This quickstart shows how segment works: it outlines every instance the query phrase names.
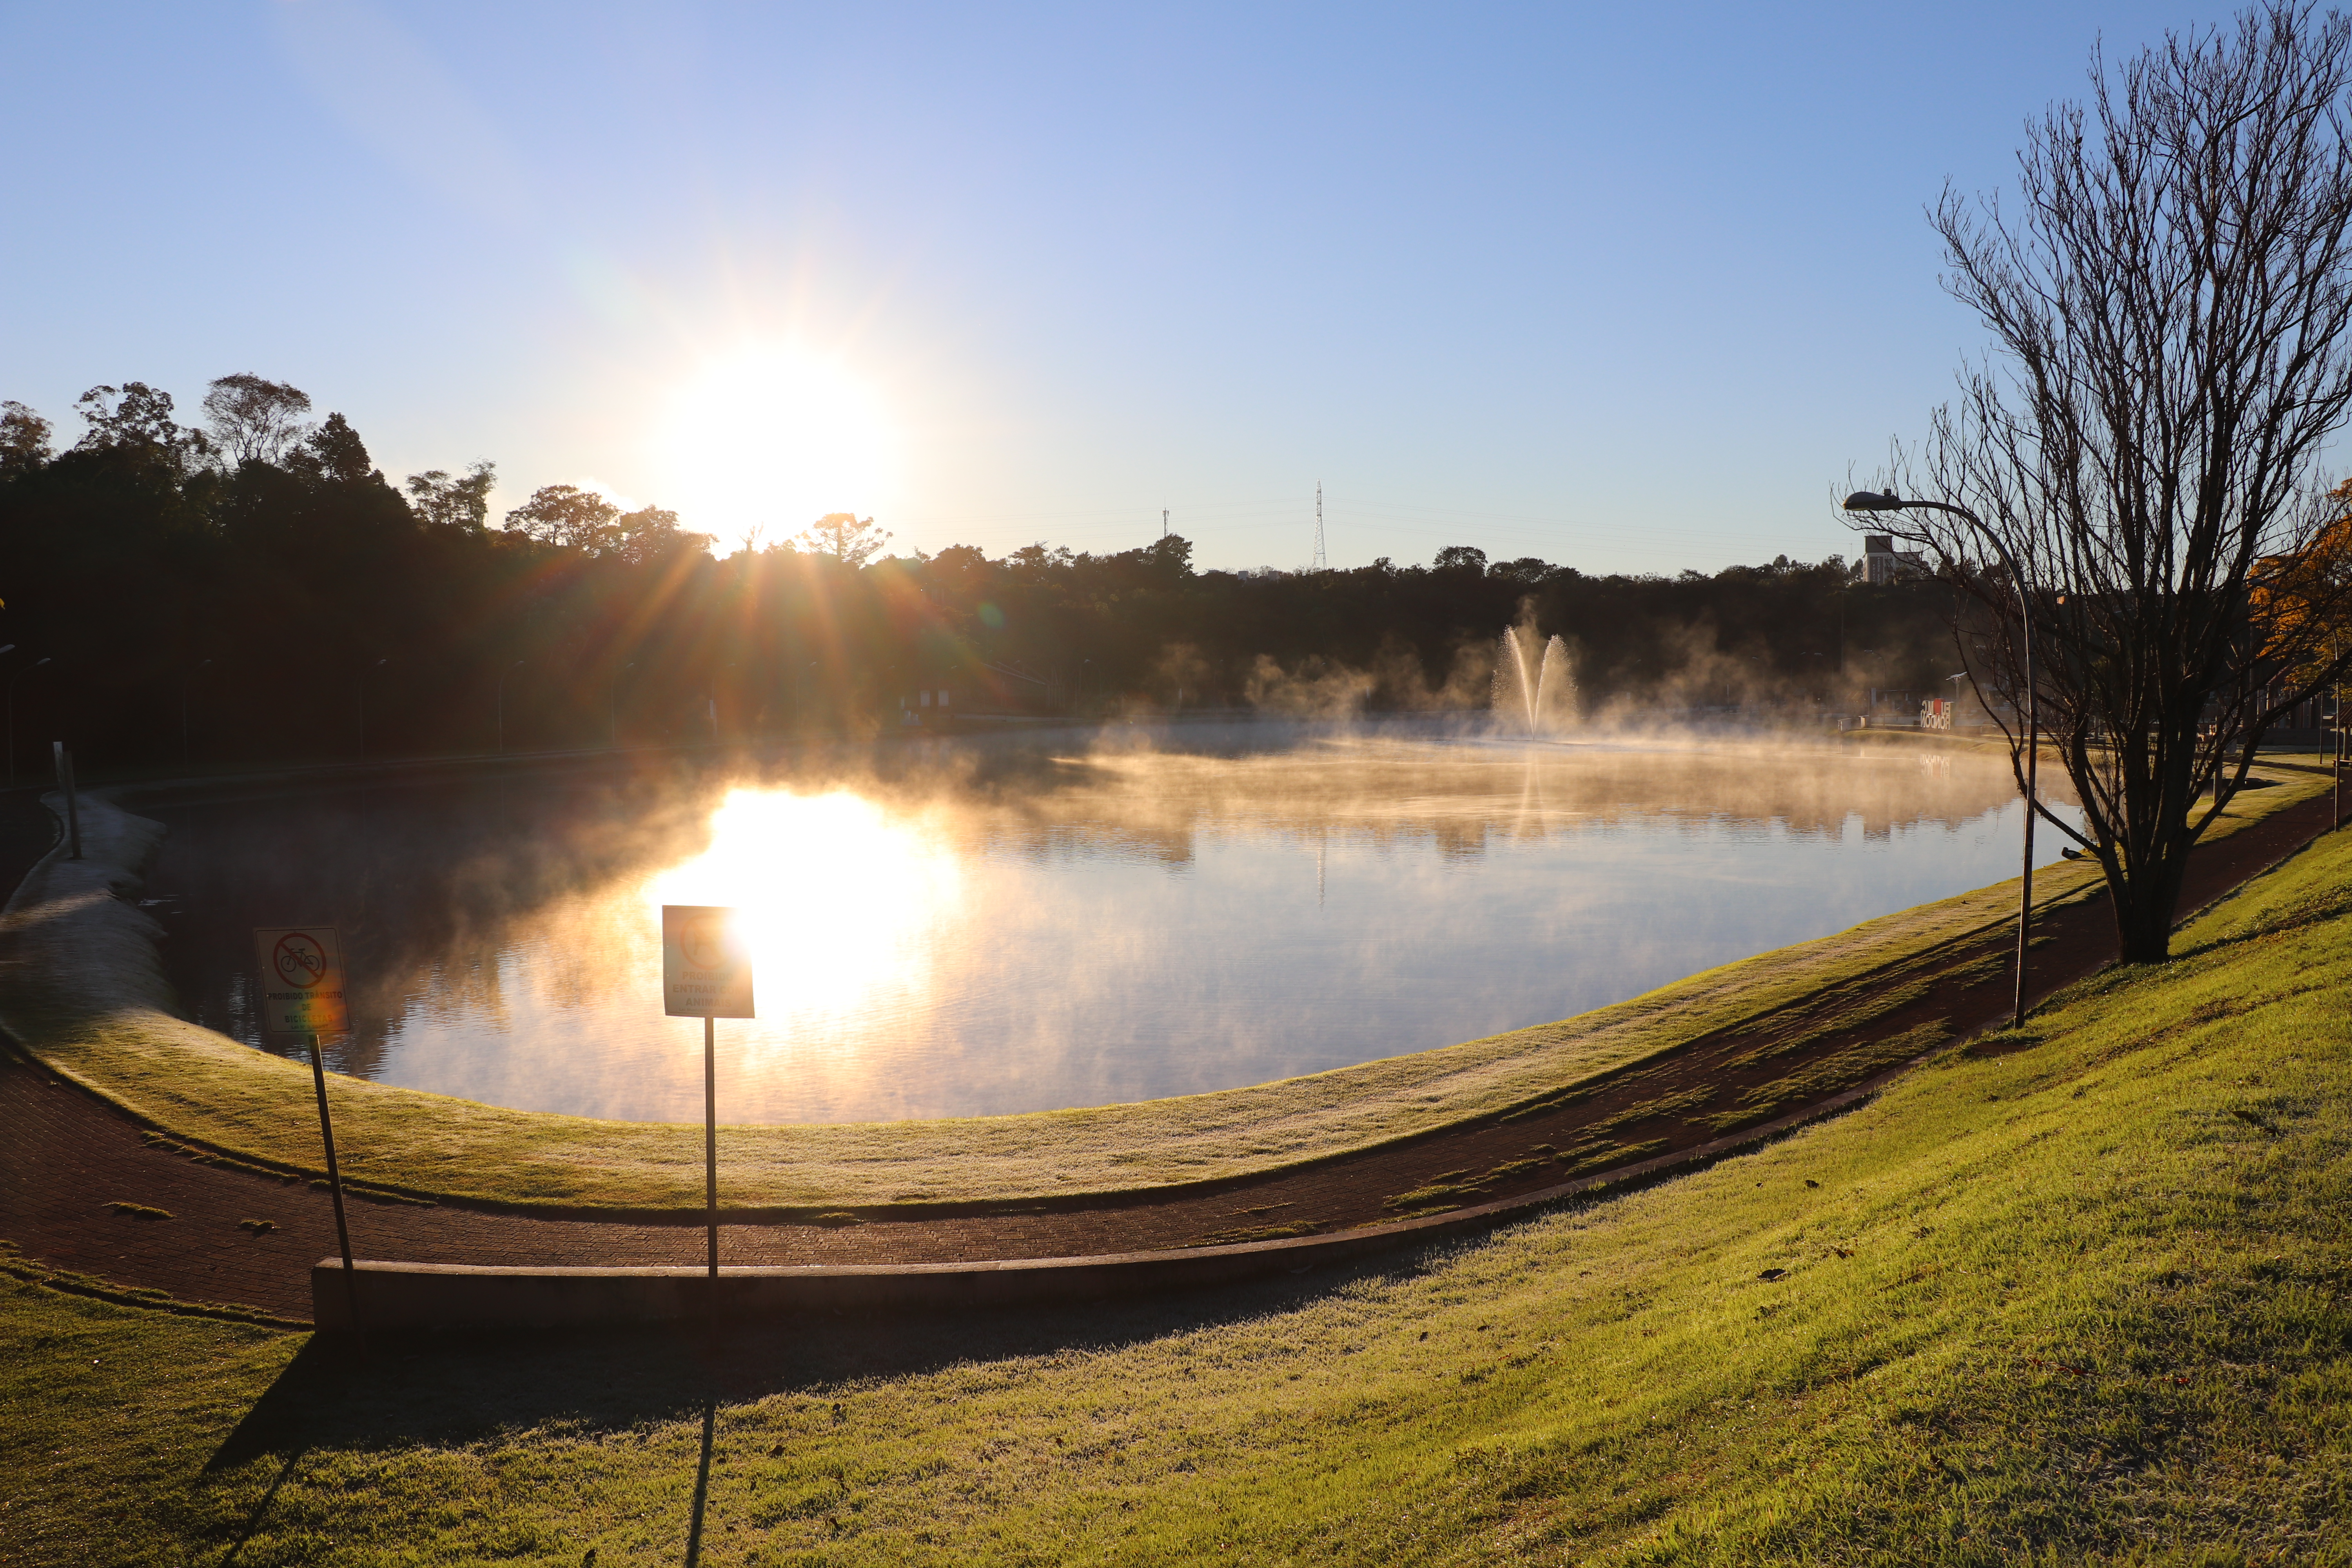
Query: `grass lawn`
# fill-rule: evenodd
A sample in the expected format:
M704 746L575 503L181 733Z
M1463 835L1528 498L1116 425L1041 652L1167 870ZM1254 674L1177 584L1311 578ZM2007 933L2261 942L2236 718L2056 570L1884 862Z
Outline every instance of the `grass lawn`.
M921 1203L1054 1199L1235 1177L1376 1146L1552 1097L1572 1084L2011 917L2016 884L2008 882L1703 973L1633 1000L1553 1024L1254 1088L1085 1110L956 1121L721 1128L730 1205L845 1209ZM109 891L131 885L159 828L96 801L84 809L88 860L47 859L29 875L0 922L0 1024L49 1065L175 1135L252 1162L319 1173L309 1070L175 1017L143 915ZM338 1148L348 1177L405 1193L524 1205L576 1207L698 1207L703 1142L699 1126L596 1121L517 1111L334 1076ZM2217 835L2320 793L2327 782L2313 773L2276 772L2274 786L2240 795ZM2036 893L2046 900L2080 897L2096 886L2095 869L2079 863L2038 871Z
M148 1312L0 1280L0 1551L25 1563L1603 1563L2349 1562L2352 1547L2352 835L2338 834L2199 921L2165 969L2106 974L2036 1016L2028 1031L1945 1056L1863 1110L1706 1172L1566 1208L1468 1245L1208 1298L943 1321L821 1319L726 1334L383 1343L364 1363L290 1332Z

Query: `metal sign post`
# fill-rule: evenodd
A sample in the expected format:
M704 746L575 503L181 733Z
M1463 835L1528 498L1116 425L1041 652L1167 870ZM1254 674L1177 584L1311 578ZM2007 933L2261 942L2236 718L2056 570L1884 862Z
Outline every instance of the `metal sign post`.
M65 797L67 808L68 858L74 860L82 859L81 838L79 826L78 795L70 753L61 741L52 742L58 784Z
M340 1252L354 1334L362 1332L354 1259L350 1240L325 1080L320 1035L348 1031L344 972L333 927L315 925L297 928L260 928L255 933L262 974L262 1014L266 1034L308 1041Z
M753 1018L752 973L734 910L721 907L666 905L662 908L665 1014L673 1016L699 1016L704 1022L707 1268L710 1286L710 1310L716 1317L719 1254L715 1131L715 1018Z

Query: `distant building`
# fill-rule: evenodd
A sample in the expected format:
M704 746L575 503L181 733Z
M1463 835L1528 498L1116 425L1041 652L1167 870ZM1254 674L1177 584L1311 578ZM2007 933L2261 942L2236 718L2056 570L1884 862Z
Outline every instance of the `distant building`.
M1872 585L1888 585L1902 582L1921 580L1934 575L1918 552L1897 552L1893 535L1864 534L1864 574L1865 582Z

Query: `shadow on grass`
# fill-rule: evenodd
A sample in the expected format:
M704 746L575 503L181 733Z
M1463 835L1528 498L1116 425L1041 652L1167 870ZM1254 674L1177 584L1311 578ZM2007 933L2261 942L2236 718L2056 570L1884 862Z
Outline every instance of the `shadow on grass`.
M698 1568L709 1490L709 1485L715 1431L716 1399L707 1399L704 1404L697 1481L693 1496L690 1525L685 1560L686 1568Z
M247 1413L205 1467L214 1474L270 1456L460 1442L553 1424L586 1436L706 1415L706 1433L718 1407L872 1379L925 1373L959 1363L1123 1347L1292 1309L1350 1283L1407 1280L1474 1242L1451 1241L1353 1266L1166 1300L967 1312L957 1316L803 1314L710 1326L690 1321L587 1331L370 1335L365 1357L348 1341L315 1335Z
M291 1476L304 1451L299 1447L287 1456L269 1486L247 1520L236 1540L220 1561L221 1568L229 1568L237 1562L261 1524L284 1485Z

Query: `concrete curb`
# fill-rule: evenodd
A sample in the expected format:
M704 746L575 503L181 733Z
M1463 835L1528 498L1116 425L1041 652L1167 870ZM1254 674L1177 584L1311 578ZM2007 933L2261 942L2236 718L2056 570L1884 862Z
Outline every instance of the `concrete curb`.
M1922 1057L1798 1111L1708 1142L1538 1191L1444 1214L1319 1237L1137 1253L927 1264L721 1268L716 1288L718 1315L737 1318L850 1310L930 1312L992 1307L1047 1305L1202 1289L1289 1274L1470 1234L1594 1192L1678 1173L1768 1142L1797 1128L1850 1110L1927 1058ZM712 1288L704 1266L598 1267L506 1267L357 1260L354 1282L368 1330L550 1327L653 1322L702 1316L713 1311ZM351 1327L350 1300L340 1259L329 1257L311 1269L312 1310L321 1331Z

